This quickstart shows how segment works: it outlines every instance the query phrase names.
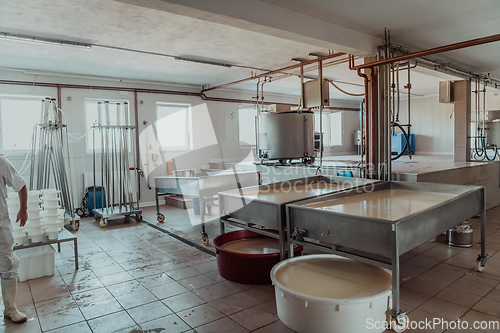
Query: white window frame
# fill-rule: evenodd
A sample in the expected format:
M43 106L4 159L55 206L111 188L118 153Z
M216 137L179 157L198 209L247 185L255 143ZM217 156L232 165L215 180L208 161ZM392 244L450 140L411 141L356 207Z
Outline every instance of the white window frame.
M323 131L323 147L332 147L343 146L344 144L343 140L344 136L344 118L343 111L335 112L327 112L323 111L323 125L322 123ZM341 120L340 143L336 142L333 142L332 123L334 121L334 117L338 117L340 115ZM320 132L319 116L319 112L314 112L314 132Z
M0 139L2 151L5 153L20 154L26 154L30 149L31 144L34 125L39 124L40 122L41 112L43 104L45 97L39 96L14 95L8 95L0 94L0 126L1 132ZM40 101L40 105L37 117L33 124L31 128L31 135L29 135L29 141L30 143L27 148L4 147L3 131L4 125L2 121L2 111L3 113L1 100L8 100L31 101ZM25 120L19 120L20 125Z
M87 154L92 154L94 150L93 147L93 137L94 131L92 127L96 122L99 123L99 119L94 119L90 121L87 107L87 103L96 103L100 102L104 104L102 106L103 120L106 116L105 114L105 109L104 102L107 101L111 103L122 103L120 104L128 103L129 107L128 110L128 114L129 124L134 125L131 121L132 121L130 107L130 101L126 100L110 99L105 99L88 98L84 99L85 119L86 124L85 124L87 131L87 137L85 141L86 149ZM101 151L100 147L96 147L96 153ZM132 147L131 143L129 141L129 151L131 151ZM122 121L125 121L125 115L122 115ZM96 135L100 132L99 131L95 131ZM131 138L131 140L135 140L135 138ZM100 125L106 125L105 123ZM113 125L113 123L110 124Z
M251 106L246 105L244 106L238 106L238 135L239 147L240 149L249 148L256 148L256 135L255 120L255 116L257 116L257 110L255 109L255 105L251 105ZM244 125L240 122L241 116L240 116L242 112L249 112L252 110L254 111L254 115L252 123L251 122L253 129L253 143L247 143L241 136L241 126L243 126Z
M183 108L187 110L186 115L186 124L184 144L181 146L171 146L165 145L161 142L160 138L157 138L157 142L162 151L168 152L169 151L189 151L193 149L193 135L192 112L192 108L191 104L183 103L156 102L156 120L155 124L157 136L159 130L162 130L158 128L158 122L161 118L159 116L159 107L168 107L170 106Z

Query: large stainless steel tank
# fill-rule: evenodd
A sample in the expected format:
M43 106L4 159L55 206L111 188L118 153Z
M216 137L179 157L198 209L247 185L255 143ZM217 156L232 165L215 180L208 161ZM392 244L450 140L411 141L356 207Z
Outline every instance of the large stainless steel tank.
M281 112L279 113L263 113L259 115L257 121L259 158L263 160L310 159L314 157L314 150L313 139L314 133L313 116L313 112Z

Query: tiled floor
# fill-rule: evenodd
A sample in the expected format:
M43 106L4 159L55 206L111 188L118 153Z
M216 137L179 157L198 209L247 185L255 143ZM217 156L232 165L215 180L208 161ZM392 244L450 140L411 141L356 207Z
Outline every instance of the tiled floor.
M252 286L235 284L218 276L215 258L180 242L145 224L132 222L113 224L102 230L94 220L86 219L81 221L81 230L76 232L79 242L80 269L75 273L72 247L66 244L62 246L62 253L56 253L56 275L32 280L19 284L18 306L30 316L26 324L15 325L5 320L0 327L0 332L69 332L73 333L90 332L158 332L215 332L220 333L257 332L262 333L291 332L277 317L272 286ZM491 257L484 273L477 273L473 269L478 251L478 236L474 248L464 249L446 246L441 240L427 243L402 256L402 304L408 309L411 320L440 317L453 321L458 319L470 322L477 320L500 321L500 222L500 208L488 211L488 252ZM170 219L177 216L177 224L185 214L176 209L168 208L166 228ZM189 227L182 232L196 239L199 235L199 227ZM154 222L154 209L146 208L145 219ZM444 330L408 330L408 332L443 332ZM467 332L499 332L494 330L474 331ZM480 228L475 227L475 236L479 235ZM448 329L447 333L460 332Z

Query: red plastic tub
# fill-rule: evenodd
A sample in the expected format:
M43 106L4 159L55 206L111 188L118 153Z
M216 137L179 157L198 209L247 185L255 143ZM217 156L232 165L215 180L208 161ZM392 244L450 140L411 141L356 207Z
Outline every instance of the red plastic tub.
M270 273L271 269L280 261L279 253L265 254L255 254L231 252L220 247L224 244L236 240L254 238L267 238L269 237L247 230L239 230L220 235L213 240L214 245L216 249L218 270L220 275L227 280L243 284L262 285L271 284ZM302 252L302 246L299 246L294 249L294 256L299 256ZM275 229L270 231L278 233Z

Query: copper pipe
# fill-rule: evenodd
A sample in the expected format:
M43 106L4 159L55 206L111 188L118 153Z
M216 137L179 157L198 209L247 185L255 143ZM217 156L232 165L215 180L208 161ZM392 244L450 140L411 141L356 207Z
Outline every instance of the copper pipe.
M378 150L375 144L378 139L378 114L376 111L377 108L376 103L377 103L376 92L375 77L374 68L371 68L371 74L370 72L371 82L371 101L370 112L371 116L370 118L370 122L371 150L370 152L371 156L371 168L370 179L378 179L378 171L376 167L380 166L377 158Z
M202 93L213 90L222 88L241 83L249 81L263 77L268 76L285 71L315 63L321 61L340 56L345 55L345 53L340 52L338 53L330 54L330 55L322 57L308 61L296 64L289 66L276 70L271 71L258 75L247 78L232 82L209 88L202 90Z
M44 87L72 89L98 90L115 91L124 91L141 93L160 94L186 96L199 97L204 100L209 101L233 103L250 104L254 104L255 102L251 100L235 99L213 97L209 97L201 93L195 92L190 92L167 90L150 89L107 86L94 86L86 85L64 84L47 83L41 82L18 81L0 80L0 84L11 85L33 86ZM276 104L284 104L286 103L268 102L264 102L265 105ZM358 109L350 108L350 112Z
M369 107L368 98L368 78L366 74L362 73L361 74L361 69L357 69L357 75L364 78L364 83L365 99L364 97L365 105L365 113L364 128L365 126L364 133L364 138L362 138L362 140L364 139L364 147L366 158L366 166L368 166L370 161L369 160L368 150L369 146L369 139L368 132L369 134L368 127L368 105ZM365 170L365 176L366 174L366 168Z
M370 63L357 66L350 68L352 70L360 68L370 68L372 67L410 59L421 57L444 52L460 49L474 46L500 41L500 34L498 34L485 37L479 38L462 42L447 45L426 50L412 53L392 58L390 58Z

